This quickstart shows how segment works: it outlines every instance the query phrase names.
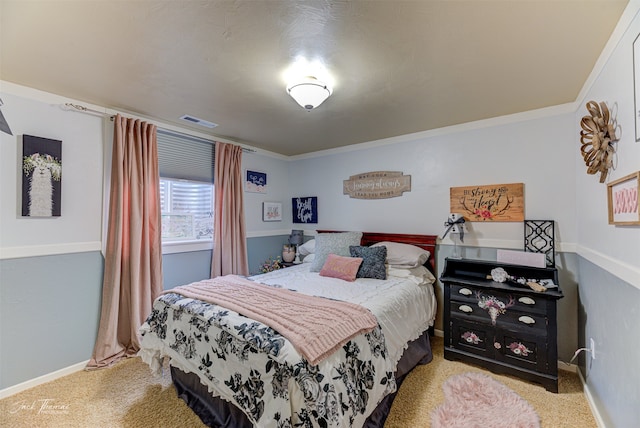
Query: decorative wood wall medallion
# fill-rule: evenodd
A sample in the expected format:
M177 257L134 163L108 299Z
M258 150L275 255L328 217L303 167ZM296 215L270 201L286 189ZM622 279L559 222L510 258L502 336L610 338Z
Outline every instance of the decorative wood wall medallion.
M411 190L411 176L397 171L373 171L354 175L343 181L343 194L348 195L352 198L361 199L382 199L402 196L403 192Z
M581 121L582 130L580 132L581 140L581 153L587 167L587 173L592 175L600 172L599 182L604 183L609 170L613 165L613 158L615 151L614 143L618 140L615 134L615 122L610 116L609 110L604 102L598 103L594 101L589 101L586 105L589 115L584 116Z
M524 220L524 187L523 183L513 183L511 184L501 184L477 186L459 187L454 187L450 188L450 212L464 213L465 220L474 222L485 221L515 222Z

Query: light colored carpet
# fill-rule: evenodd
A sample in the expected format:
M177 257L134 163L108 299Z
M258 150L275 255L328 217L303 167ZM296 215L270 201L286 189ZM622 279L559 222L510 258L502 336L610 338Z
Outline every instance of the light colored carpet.
M0 400L0 427L21 428L136 428L159 427L167 428L180 427L199 428L204 426L199 419L176 395L168 374L161 378L154 378L146 365L137 358L121 362L109 369L78 372ZM467 372L478 372L487 374L510 388L532 405L540 417L542 427L556 428L597 427L581 389L579 378L574 373L560 372L559 394L547 392L543 387L506 376L494 375L482 369L461 363L444 360L442 338L434 337L432 341L434 352L434 362L417 368L404 381L384 428L430 427L430 413L444 402L442 385L451 376Z

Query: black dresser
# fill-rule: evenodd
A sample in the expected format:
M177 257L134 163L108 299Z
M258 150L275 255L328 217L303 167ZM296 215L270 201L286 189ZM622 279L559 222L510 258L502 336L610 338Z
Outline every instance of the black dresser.
M558 393L557 348L557 331L556 310L557 300L563 297L561 288L550 288L543 292L534 291L526 285L511 281L496 282L491 279L491 269L502 267L510 276L538 280L551 280L559 287L557 268L536 268L493 261L447 258L440 280L444 286L444 355L446 359L463 361L484 367L496 373L504 373L542 384L549 391Z

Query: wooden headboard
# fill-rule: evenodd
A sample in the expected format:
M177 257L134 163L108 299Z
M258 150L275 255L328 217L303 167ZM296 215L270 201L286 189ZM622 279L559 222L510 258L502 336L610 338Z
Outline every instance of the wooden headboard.
M432 273L436 273L435 265L436 243L438 236L434 235L404 234L369 232L364 232L361 241L361 245L368 246L379 242L388 241L409 244L422 248L430 252L428 263L431 268ZM317 230L318 233L332 233L341 232L343 231L325 230Z

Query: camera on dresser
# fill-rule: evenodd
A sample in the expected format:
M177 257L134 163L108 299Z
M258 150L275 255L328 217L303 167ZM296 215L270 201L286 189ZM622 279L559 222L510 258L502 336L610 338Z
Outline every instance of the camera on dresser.
M444 355L446 359L463 361L485 367L493 372L513 375L529 381L540 383L549 391L558 392L556 301L563 297L558 281L557 268L537 268L491 261L447 258L440 280L444 287Z

